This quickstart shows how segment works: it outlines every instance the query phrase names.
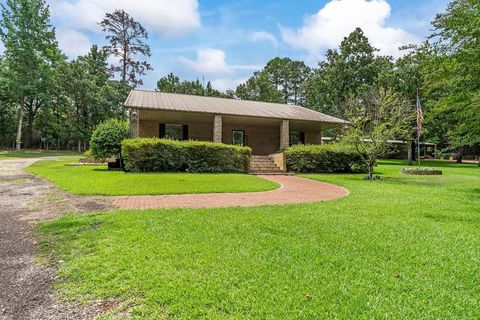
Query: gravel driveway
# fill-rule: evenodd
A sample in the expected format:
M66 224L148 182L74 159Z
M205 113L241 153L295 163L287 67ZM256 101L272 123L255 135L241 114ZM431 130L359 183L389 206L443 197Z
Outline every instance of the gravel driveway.
M91 319L102 310L101 302L87 307L71 304L59 303L51 293L50 287L56 276L55 268L47 265L40 265L35 262L36 240L33 234L33 223L44 220L58 217L66 213L77 213L104 210L108 208L108 203L103 198L73 196L58 190L51 183L24 172L23 169L39 159L0 160L0 319Z

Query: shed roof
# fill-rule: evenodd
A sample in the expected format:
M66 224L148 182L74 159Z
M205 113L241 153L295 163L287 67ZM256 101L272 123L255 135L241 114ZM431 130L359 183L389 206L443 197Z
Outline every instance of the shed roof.
M331 116L309 109L299 106L284 104L242 100L223 98L199 96L140 90L132 90L125 102L125 106L131 108L167 110L216 114L258 117L319 122L340 124L347 123L345 120Z

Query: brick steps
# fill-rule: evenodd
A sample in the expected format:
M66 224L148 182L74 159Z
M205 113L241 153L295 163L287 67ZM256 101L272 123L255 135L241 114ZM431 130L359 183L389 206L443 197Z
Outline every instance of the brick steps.
M250 173L253 174L266 174L279 175L283 175L284 173L275 163L269 156L262 156L254 155L251 160L250 169Z

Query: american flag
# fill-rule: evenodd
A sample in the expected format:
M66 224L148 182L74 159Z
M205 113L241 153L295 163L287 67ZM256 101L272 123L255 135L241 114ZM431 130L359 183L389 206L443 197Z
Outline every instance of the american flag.
M420 101L419 95L417 93L417 101L416 105L417 115L417 125L418 135L424 134L423 133L423 119L424 121L423 113Z

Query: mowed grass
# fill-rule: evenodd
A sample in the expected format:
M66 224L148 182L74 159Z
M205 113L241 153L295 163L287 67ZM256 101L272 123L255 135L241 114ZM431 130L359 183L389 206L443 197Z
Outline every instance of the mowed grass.
M441 164L444 176L408 176L399 174L402 164L397 161L383 162L377 170L385 179L381 181L363 181L360 175L304 175L309 178L339 184L349 189L351 195L340 200L311 204L241 208L148 210L142 211L121 211L80 216L67 216L55 221L39 224L38 229L45 239L41 247L56 260L61 279L55 286L57 292L67 299L85 302L111 298L128 303L133 319L197 318L220 319L479 319L480 313L480 169L474 165ZM440 163L426 163L438 167Z
M57 187L72 194L83 195L147 195L170 194L201 193L244 192L252 192L278 189L278 184L268 180L258 178L252 175L242 174L203 174L181 173L125 173L121 171L108 170L106 166L64 166L68 163L79 161L71 158L58 160L43 160L35 163L25 170L50 180Z
M56 151L34 150L23 150L19 151L13 150L0 150L0 160L3 160L19 158L36 158L40 157L59 156L79 156L83 153L72 151Z

